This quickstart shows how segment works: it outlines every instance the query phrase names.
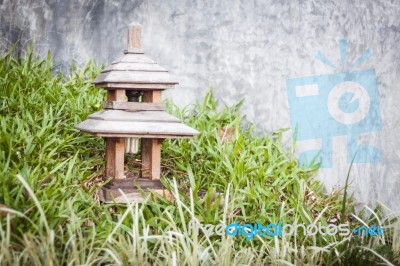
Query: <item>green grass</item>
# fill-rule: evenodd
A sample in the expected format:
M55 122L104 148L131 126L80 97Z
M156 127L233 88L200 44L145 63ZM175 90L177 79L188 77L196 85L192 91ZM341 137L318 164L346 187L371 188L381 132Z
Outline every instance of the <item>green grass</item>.
M365 237L313 236L257 237L250 242L241 237L195 235L187 229L189 221L195 219L204 224L228 224L232 222L253 223L260 221L264 224L281 222L309 224L319 222L324 225L336 217L355 226L362 224L363 220L349 221L352 208L351 199L345 199L338 193L324 194L320 183L313 179L317 169L303 169L298 166L291 150L287 151L281 143L281 131L267 136L257 136L252 133L252 127L242 128L243 119L239 113L241 103L219 110L211 90L200 103L185 109L180 109L168 102L169 111L202 133L195 138L188 140L165 140L162 149L162 182L174 195L173 203L157 195L148 196L144 204L119 205L115 204L100 204L95 196L100 186L99 178L104 170L104 140L81 133L73 127L99 109L105 97L104 91L94 88L89 82L101 69L92 62L79 69L73 68L69 75L54 72L50 54L46 59L38 59L30 49L24 58L5 53L0 60L0 265L37 265L122 264L143 265L147 264L174 265L257 265L262 264L285 265L313 265L368 264L388 262L399 263L399 243L397 227L383 237ZM380 215L365 221L370 224L379 223ZM136 156L127 156L127 164L132 167Z

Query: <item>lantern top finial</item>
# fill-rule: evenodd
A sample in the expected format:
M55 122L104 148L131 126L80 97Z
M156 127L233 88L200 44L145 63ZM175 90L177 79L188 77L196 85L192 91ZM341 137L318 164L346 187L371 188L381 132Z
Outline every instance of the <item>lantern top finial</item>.
M128 25L128 48L125 52L125 54L131 53L134 54L142 54L144 53L141 47L141 24L137 23L138 22L134 22Z

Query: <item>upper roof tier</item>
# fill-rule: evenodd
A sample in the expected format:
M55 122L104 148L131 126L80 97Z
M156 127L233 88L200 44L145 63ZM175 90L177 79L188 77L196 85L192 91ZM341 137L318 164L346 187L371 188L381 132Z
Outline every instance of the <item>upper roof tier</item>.
M100 75L95 78L92 82L98 87L109 89L122 88L136 90L160 90L174 87L178 83L174 77L164 68L159 65L154 61L145 55L141 47L141 43L140 39L141 35L141 24L133 23L129 25L128 34L128 49L124 51L125 55L112 62L112 64L103 70Z

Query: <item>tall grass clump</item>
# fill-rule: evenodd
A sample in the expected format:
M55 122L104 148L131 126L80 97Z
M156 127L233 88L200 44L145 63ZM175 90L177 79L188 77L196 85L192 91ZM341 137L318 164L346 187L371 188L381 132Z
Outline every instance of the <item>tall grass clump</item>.
M172 201L155 194L146 196L145 202L124 205L99 203L96 196L97 190L102 186L101 177L104 170L104 141L100 138L84 134L74 129L75 125L100 108L105 95L103 91L95 88L88 82L100 72L100 68L91 61L80 69L73 68L68 75L54 71L50 54L44 59L37 58L31 48L24 57L12 56L11 51L0 57L0 265L7 265L99 265L257 265L261 264L286 265L325 265L353 263L399 263L398 227L383 237L331 236L305 236L301 234L281 237L256 237L250 241L241 236L207 235L203 227L197 235L189 226L190 221L198 224L261 223L322 224L337 223L341 220L356 225L367 223L383 223L380 215L374 213L368 221L352 214L351 200L342 198L338 193L324 194L320 183L313 179L317 169L301 169L290 151L284 149L281 142L281 131L263 136L254 136L252 126L242 127L243 118L239 113L241 103L219 110L217 102L210 90L202 101L189 108L180 109L168 102L169 110L202 134L190 140L164 140L162 152L162 182L173 195ZM126 156L127 166L137 163L135 156Z

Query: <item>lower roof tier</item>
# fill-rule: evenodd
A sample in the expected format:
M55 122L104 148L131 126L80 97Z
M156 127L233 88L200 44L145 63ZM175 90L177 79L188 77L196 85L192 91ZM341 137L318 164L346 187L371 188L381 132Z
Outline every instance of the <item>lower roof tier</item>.
M89 116L88 119L77 125L76 128L82 131L104 137L129 137L152 138L189 138L199 134L198 131L184 124L177 118L163 111L130 112L129 111L113 110L102 110Z

